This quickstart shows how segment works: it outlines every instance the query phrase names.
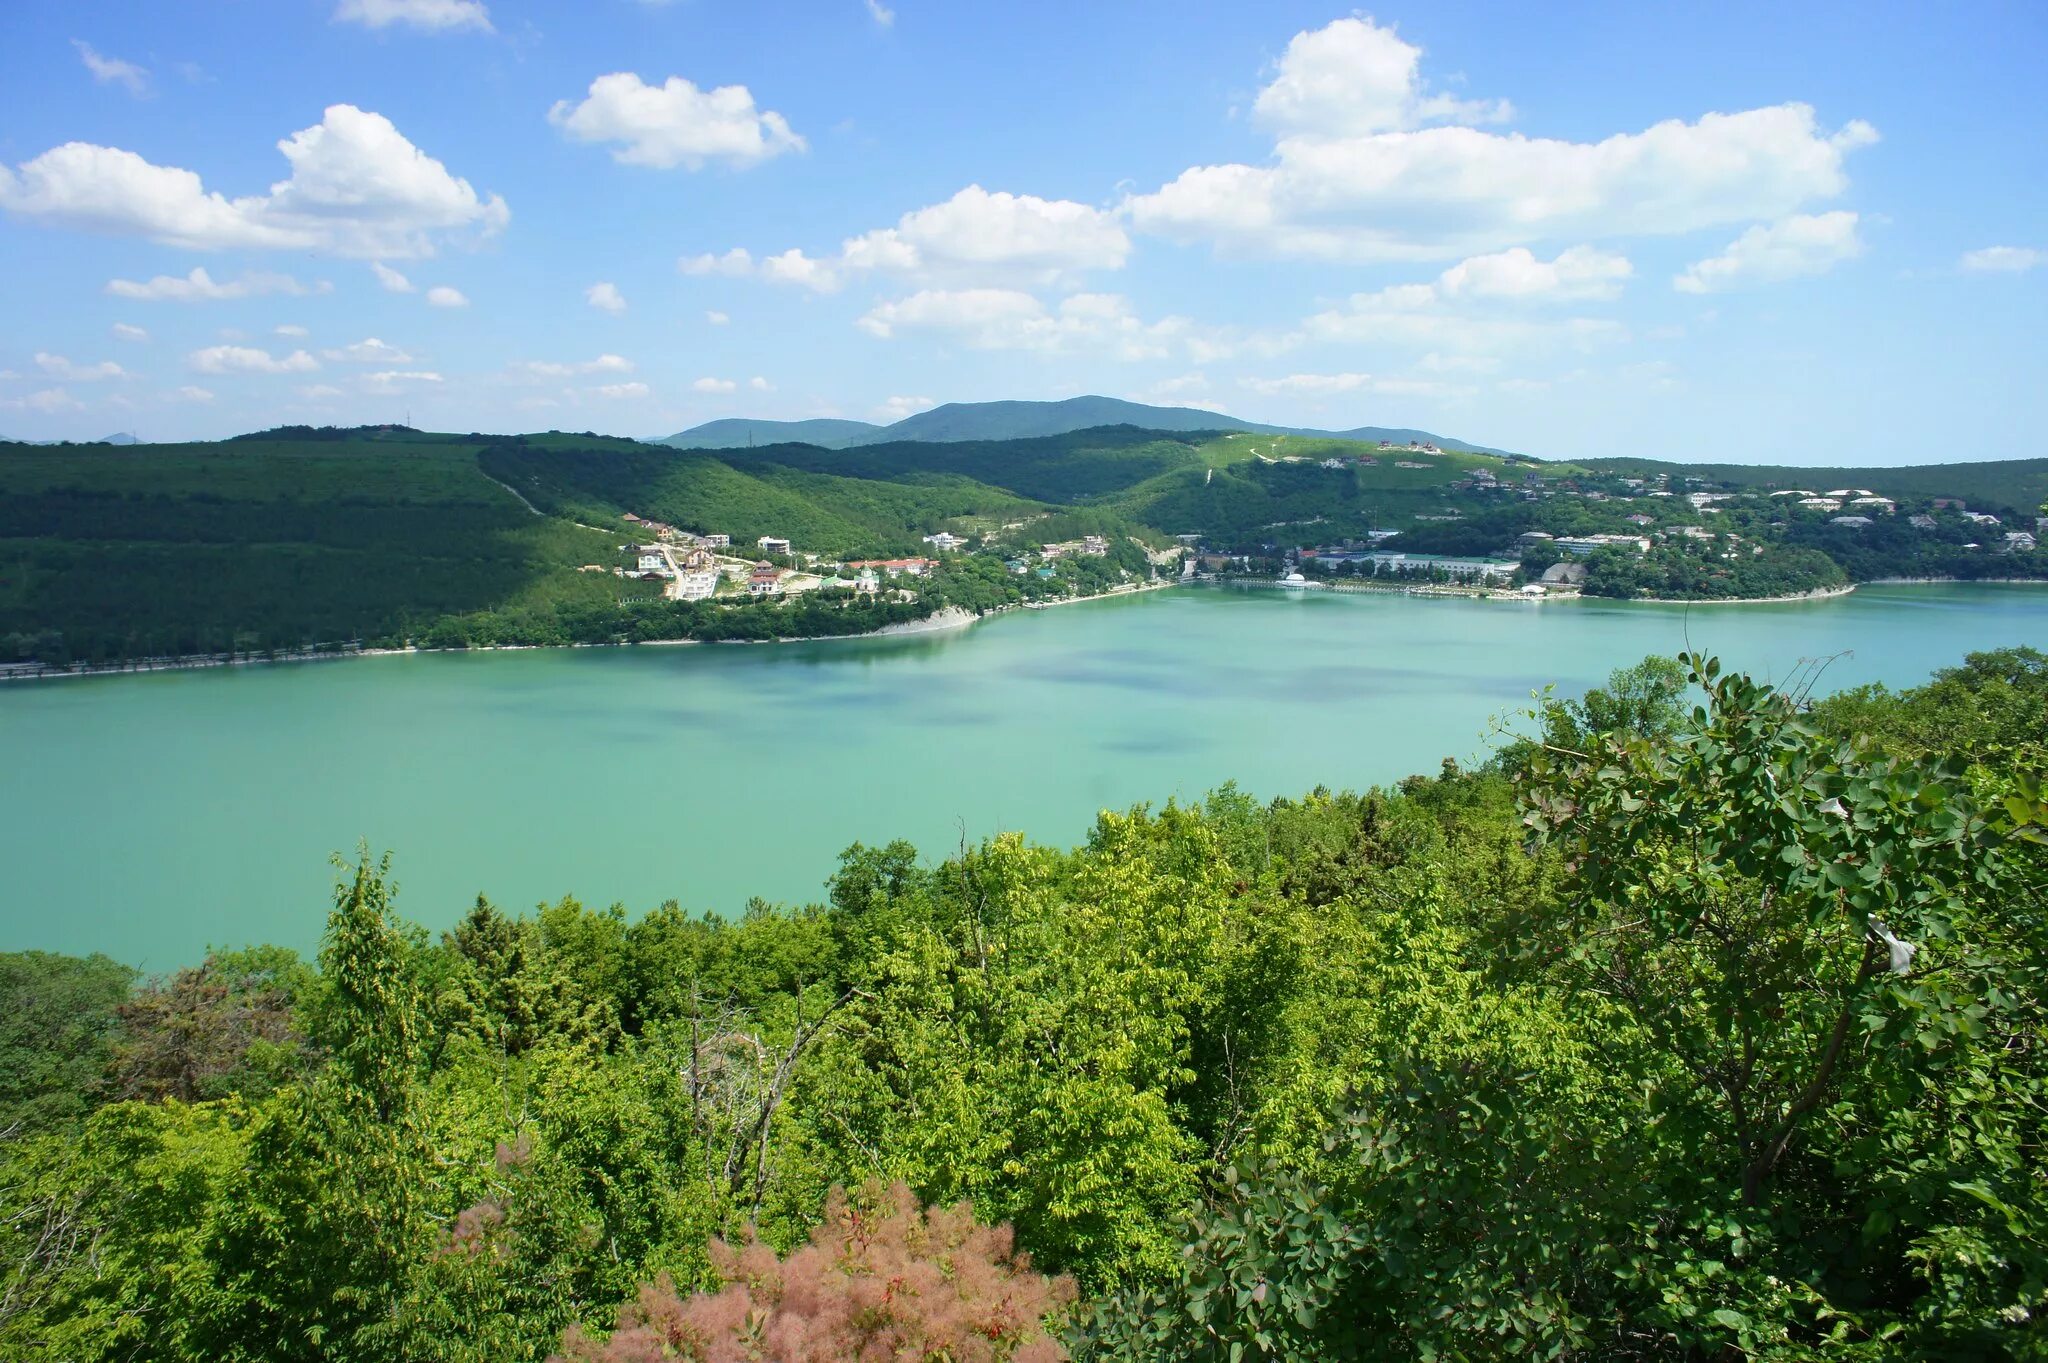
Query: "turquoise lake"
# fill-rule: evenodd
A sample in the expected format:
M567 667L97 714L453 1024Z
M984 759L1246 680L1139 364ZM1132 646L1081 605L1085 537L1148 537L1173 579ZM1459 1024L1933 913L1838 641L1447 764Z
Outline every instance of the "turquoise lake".
M452 923L480 893L509 908L573 893L586 903L738 911L748 899L815 900L842 847L907 837L931 859L1003 829L1062 844L1081 839L1099 808L1195 797L1229 779L1264 798L1324 785L1358 788L1484 754L1491 718L1510 714L1546 683L1572 694L1649 653L1693 647L1774 679L1828 656L1822 690L1875 681L1910 685L1973 650L2048 642L2048 587L1986 585L1871 588L1828 601L1737 607L1505 602L1190 588L1002 616L947 635L792 644L421 655L0 685L0 949L100 950L153 972L194 962L208 946L264 941L314 949L330 899L330 854L368 845L394 852L400 911L436 930Z

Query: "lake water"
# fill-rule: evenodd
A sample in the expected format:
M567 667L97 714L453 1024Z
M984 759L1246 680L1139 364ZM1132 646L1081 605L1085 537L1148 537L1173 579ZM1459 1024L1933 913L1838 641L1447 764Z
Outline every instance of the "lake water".
M436 929L451 924L480 892L510 908L573 893L586 902L736 911L749 898L814 900L846 844L908 838L932 858L1002 829L1065 845L1082 837L1099 808L1194 797L1229 779L1263 797L1385 782L1484 752L1488 725L1547 683L1572 694L1649 653L1692 647L1777 679L1826 654L1825 690L1874 680L1907 685L1977 649L2048 642L2048 588L1986 585L1879 588L1828 601L1740 607L1544 604L1196 588L1003 616L948 635L765 646L670 647L413 656L0 685L0 949L100 950L153 971L193 962L209 946L269 941L312 950L330 902L329 854L367 843L394 851L401 912Z

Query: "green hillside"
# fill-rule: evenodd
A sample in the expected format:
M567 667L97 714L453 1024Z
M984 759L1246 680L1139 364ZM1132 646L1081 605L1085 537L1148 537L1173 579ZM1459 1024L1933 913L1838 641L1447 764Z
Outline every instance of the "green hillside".
M612 579L572 571L611 548L608 537L529 512L477 468L475 445L451 436L413 439L241 440L210 444L0 448L0 661L23 655L88 661L150 655L294 647L350 639L387 640L446 615L534 597L610 600Z
M853 470L834 472L809 455L824 453L809 446L785 446L743 457L737 451L718 455L643 445L627 449L537 449L526 443L506 442L485 448L480 463L486 471L518 489L542 510L598 524L613 524L628 510L695 531L728 533L739 547L767 534L790 539L807 551L829 554L880 555L917 552L922 536L953 520L1028 516L1042 509L1029 499L939 470L905 469L899 478L866 477Z

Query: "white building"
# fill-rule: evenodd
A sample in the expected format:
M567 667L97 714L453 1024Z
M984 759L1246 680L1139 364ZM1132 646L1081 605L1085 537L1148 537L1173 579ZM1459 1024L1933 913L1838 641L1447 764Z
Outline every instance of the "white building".
M787 556L791 554L791 542L785 538L770 536L762 536L757 541L757 545L761 552L765 554Z

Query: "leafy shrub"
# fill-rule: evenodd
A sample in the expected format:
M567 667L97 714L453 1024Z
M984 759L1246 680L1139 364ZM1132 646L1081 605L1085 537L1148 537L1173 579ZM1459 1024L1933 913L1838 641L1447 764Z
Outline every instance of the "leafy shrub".
M828 1200L825 1221L784 1261L756 1237L737 1247L715 1240L711 1254L724 1288L683 1298L665 1273L620 1310L618 1329L602 1345L572 1327L562 1357L572 1363L651 1363L672 1359L719 1363L772 1359L780 1363L835 1363L839 1360L946 1360L951 1363L1050 1363L1067 1355L1045 1326L1076 1297L1072 1281L1034 1273L1028 1255L1014 1252L1010 1228L976 1224L968 1204L921 1211L908 1187L900 1183L886 1190L872 1183L858 1208L836 1187Z

